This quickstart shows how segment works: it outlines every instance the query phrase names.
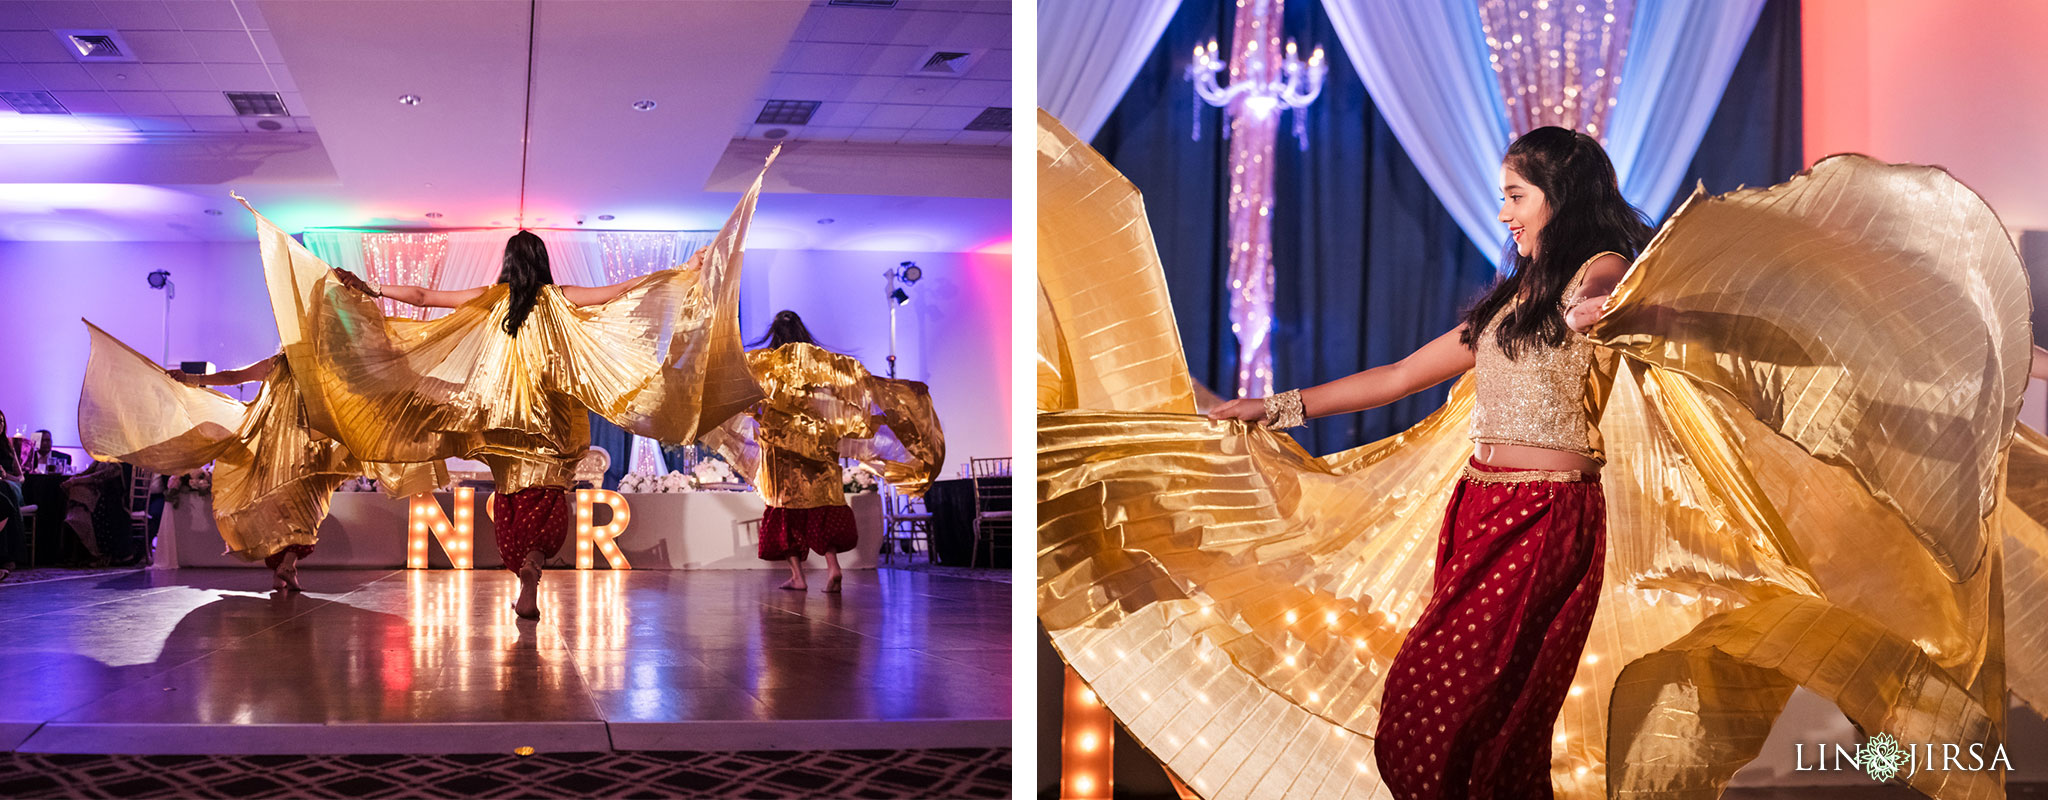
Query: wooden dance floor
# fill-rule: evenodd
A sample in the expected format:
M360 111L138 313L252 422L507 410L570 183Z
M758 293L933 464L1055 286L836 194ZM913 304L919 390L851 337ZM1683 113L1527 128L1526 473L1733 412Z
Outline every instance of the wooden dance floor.
M0 751L156 754L493 753L529 745L543 752L978 747L1008 747L1010 707L1009 585L896 570L848 571L843 595L822 595L822 572L806 594L777 590L784 573L757 571L549 571L542 585L543 620L519 621L509 609L517 578L505 571L318 570L300 572L306 595L271 595L267 571L183 569L0 586Z

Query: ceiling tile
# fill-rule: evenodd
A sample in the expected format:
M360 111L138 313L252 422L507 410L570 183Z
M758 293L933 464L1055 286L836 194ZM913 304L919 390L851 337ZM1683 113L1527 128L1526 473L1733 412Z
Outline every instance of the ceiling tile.
M862 74L879 75L908 75L919 66L933 48L924 46L880 46L871 48L873 58L866 63Z
M948 45L963 42L974 47L1008 48L1011 40L1011 16L1006 14L962 14L959 27L953 30Z
M859 72L858 66L870 58L869 48L863 45L830 43L803 43L790 47L790 67L786 72L804 72L824 74L846 74Z
M843 142L858 129L851 127L838 127L806 126L798 130L795 137L806 141L829 142Z
M122 34L140 61L151 63L178 63L199 61L197 54L184 33L176 31L132 31L122 30Z
M132 116L167 117L181 116L175 104L161 92L113 92L109 93L126 113Z
M193 130L201 132L243 132L242 119L235 117L197 116L187 115L184 120Z
M296 86L285 86L281 80L273 87L274 66L269 72L263 64L207 64L206 67L217 87L224 91L293 91Z
M1004 144L1009 134L1002 131L960 131L952 138L951 143L958 145L983 146L999 146Z
M30 73L44 89L53 91L64 90L69 91L100 90L99 84L78 64L39 63L27 65Z
M853 80L846 75L814 74L784 74L775 81L769 97L773 99L786 99L822 101L839 99L845 95Z
M193 45L201 61L212 63L256 63L262 61L249 34L239 30L231 31L188 31L186 35Z
M796 35L797 40L819 42L865 43L886 41L898 31L910 15L893 9L887 10L824 6L814 8L808 12Z
M947 91L951 89L957 79L945 78L903 77L881 102L930 105L938 104Z
M263 61L276 64L284 63L284 59L276 41L274 34L268 31L252 31L251 36L255 41L258 52Z
M45 28L57 29L70 28L110 28L113 24L94 2L78 2L74 0L43 0L32 4Z
M165 4L180 27L187 31L241 31L244 25L236 12L235 6L227 0L165 0Z
M90 63L81 65L98 83L101 89L112 91L150 91L160 89L142 65L131 63Z
M215 91L219 87L213 80L212 75L203 64L191 63L171 63L165 64L149 63L144 65L144 70L160 89L168 91Z
M111 19L107 26L123 30L124 37L129 30L175 30L179 28L172 15L160 0L98 0L99 7Z
M67 52L61 40L47 30L35 31L0 31L0 50L16 61L24 63L48 62L53 63L75 63L75 59Z
M54 91L50 93L73 114L121 114L125 111L116 103L113 96L103 91L93 90L91 91Z
M954 137L954 132L941 130L911 130L905 132L898 142L904 144L946 144Z
M898 128L909 128L914 126L927 110L927 106L891 104L877 106L863 124L870 127Z
M983 107L936 106L930 108L914 127L921 129L931 129L958 132L974 119L983 111Z
M901 139L906 130L900 129L877 128L861 128L848 135L847 141L857 143L894 143Z
M170 91L164 93L176 106L180 113L189 118L196 118L206 116L234 116L233 107L221 92Z
M962 25L966 15L950 12L909 12L906 22L889 41L904 44L923 44L937 46L952 46L957 43L955 33Z
M130 116L129 118L136 126L138 130L146 132L192 132L192 128L183 118L175 115L166 115L158 117L152 117Z
M1009 107L1011 100L1011 85L1006 81L958 80L941 98L939 102L946 105L998 106Z
M813 125L832 127L857 127L863 124L867 118L878 106L871 103L851 103L825 102L814 114L811 121Z
M40 86L30 73L26 65L15 64L6 62L0 62L0 90L11 91L26 91L39 90Z
M31 3L26 0L0 0L0 31L43 31L51 27L42 24Z
M749 135L756 119L765 106L764 102L757 101L749 104L744 113L739 116L735 136L743 138Z
M873 103L882 101L899 82L909 79L896 76L862 76L852 80L846 93L841 99L851 102Z
M1010 79L1012 55L1009 49L991 50L983 55L975 65L964 77L979 80L993 80L1006 81Z
M310 133L315 131L313 120L309 117L304 116L292 117L293 121L300 132Z

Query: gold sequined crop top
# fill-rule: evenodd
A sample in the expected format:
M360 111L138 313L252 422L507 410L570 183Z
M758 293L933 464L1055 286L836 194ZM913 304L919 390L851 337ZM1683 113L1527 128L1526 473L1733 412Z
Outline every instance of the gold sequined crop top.
M1613 376L1613 356L1574 332L1563 346L1522 351L1518 359L1509 359L1496 340L1498 326L1507 312L1502 310L1475 339L1475 404L1471 420L1471 440L1476 443L1522 445L1571 452L1605 463L1598 423ZM1557 314L1577 303L1586 265L1582 265L1578 276L1567 286ZM1607 252L1588 258L1587 265Z

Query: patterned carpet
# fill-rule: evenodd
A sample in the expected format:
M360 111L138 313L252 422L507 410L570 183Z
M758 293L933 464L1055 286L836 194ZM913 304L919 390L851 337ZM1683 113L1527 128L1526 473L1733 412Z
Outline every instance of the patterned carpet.
M882 564L882 568L939 575L950 577L1001 583L1012 583L1012 571L1008 568L972 568L952 566L933 565L922 561L909 561L899 556L894 563Z
M579 798L602 797L653 798L1007 798L1010 789L1011 751L1006 749L571 753L531 755L173 756L71 755L0 753L0 797L13 798Z

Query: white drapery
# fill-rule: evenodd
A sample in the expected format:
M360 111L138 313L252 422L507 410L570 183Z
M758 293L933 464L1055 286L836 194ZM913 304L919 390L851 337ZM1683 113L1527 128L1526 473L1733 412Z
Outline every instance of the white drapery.
M1761 12L1764 0L1640 0L1636 7L1630 48L1623 65L1623 79L1605 144L1620 177L1624 196L1635 206L1656 215L1668 207L1696 153Z
M1181 0L1038 0L1038 103L1084 141L1092 139L1109 117L1140 68L1151 55L1164 30L1181 4Z

